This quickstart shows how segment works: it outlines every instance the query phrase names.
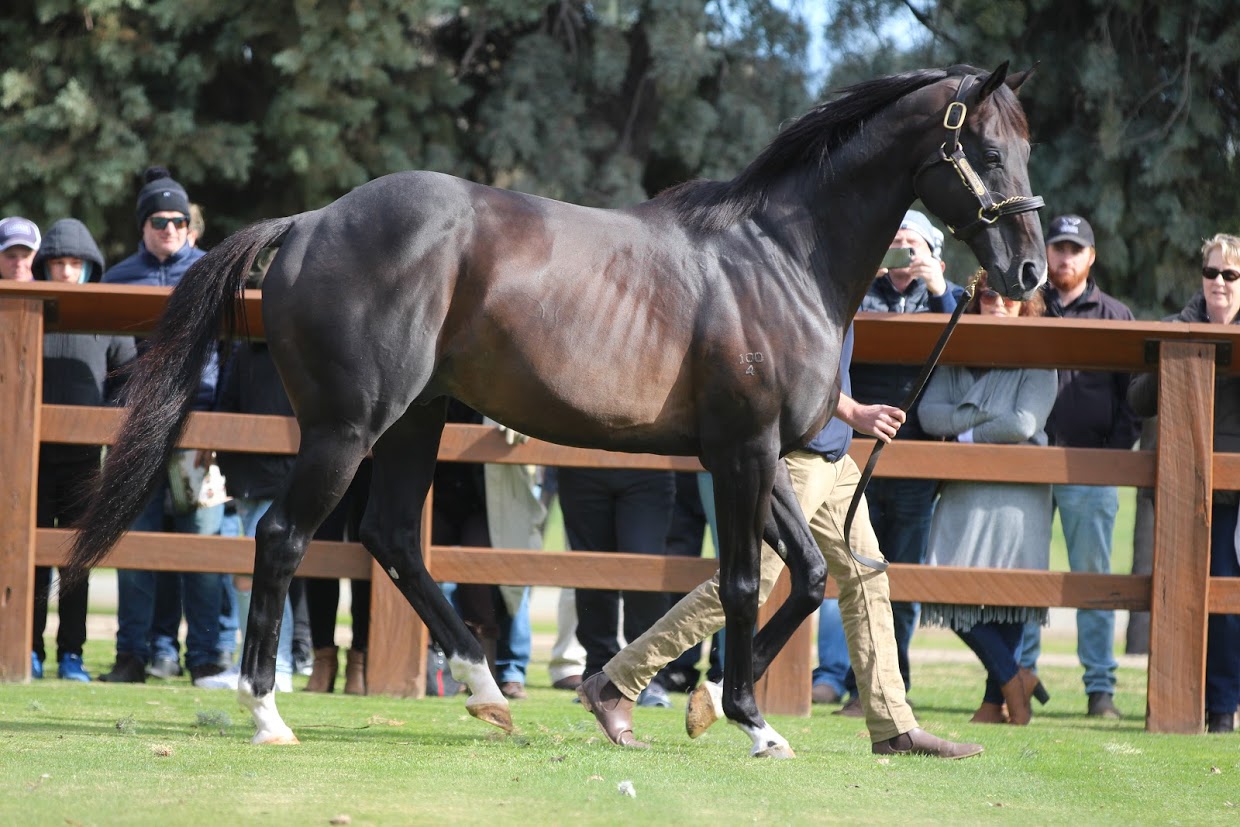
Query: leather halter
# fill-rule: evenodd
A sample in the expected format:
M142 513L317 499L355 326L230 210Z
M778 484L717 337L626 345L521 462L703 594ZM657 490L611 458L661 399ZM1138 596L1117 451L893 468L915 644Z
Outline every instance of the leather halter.
M961 227L948 226L953 236L961 240L967 240L1002 217L1041 209L1045 205L1041 196L1013 196L996 198L971 166L960 142L960 135L968 113L964 98L977 81L973 75L962 79L954 99L948 106L943 119L943 126L948 132L949 140L921 164L913 176L914 192L921 199L917 184L919 178L927 169L941 162L950 164L968 191L977 199L979 206L976 219Z
M963 100L976 81L975 77L969 76L962 81L952 102L948 106L942 123L949 133L949 141L943 142L938 151L920 165L914 176L914 193L921 197L917 189L917 179L930 167L941 162L950 163L964 185L978 199L979 207L976 219L960 228L947 225L955 238L966 240L1003 217L1041 209L1045 201L1039 196L1013 196L996 200L968 162L959 139L967 114L967 107ZM911 409L920 397L938 360L965 308L971 303L977 283L984 271L979 268L964 291L951 318L941 334L929 358L900 407L905 412ZM877 440L858 482L845 519L844 538L851 556L857 563L880 572L888 569L889 561L860 555L851 546L851 528L854 517L882 450L887 443Z

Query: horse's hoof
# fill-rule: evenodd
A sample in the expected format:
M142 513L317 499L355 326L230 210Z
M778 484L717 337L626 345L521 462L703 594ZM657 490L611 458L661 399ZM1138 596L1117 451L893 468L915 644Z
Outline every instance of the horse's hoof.
M772 744L766 748L753 752L753 757L758 758L781 759L792 759L796 757L795 753L789 745L785 744Z
M259 745L276 745L280 746L291 745L299 745L300 741L289 729L282 733L257 733L252 740L252 744Z
M689 695L685 718L686 732L690 738L697 738L709 729L720 717L718 699L716 695L720 694L717 685L705 680Z
M478 719L495 726L510 734L516 732L512 721L510 709L506 704L485 703L479 705L466 707L469 714Z

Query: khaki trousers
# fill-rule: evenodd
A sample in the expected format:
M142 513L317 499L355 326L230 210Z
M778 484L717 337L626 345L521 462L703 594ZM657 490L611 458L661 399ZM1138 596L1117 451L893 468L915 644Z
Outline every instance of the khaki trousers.
M796 494L831 575L839 586L839 606L870 738L877 743L913 729L918 725L905 699L904 685L898 666L887 574L864 567L853 559L844 540L843 528L848 506L860 478L860 470L848 455L833 463L813 451L796 451L785 458ZM626 697L633 699L648 685L660 668L722 627L725 619L720 599L717 573L676 604L662 619L608 662L602 669ZM862 500L853 521L852 537L855 550L862 556L881 557L866 505ZM762 545L759 603L765 602L784 564L772 548Z

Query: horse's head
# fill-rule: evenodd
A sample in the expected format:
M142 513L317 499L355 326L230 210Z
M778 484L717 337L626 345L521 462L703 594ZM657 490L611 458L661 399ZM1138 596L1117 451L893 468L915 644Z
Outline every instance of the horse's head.
M1027 122L1014 93L1033 70L1008 76L1006 62L989 75L963 74L958 81L952 76L945 83L955 86L954 96L944 109L941 134L934 137L935 148L921 165L914 178L914 190L926 206L952 229L953 235L966 242L989 275L991 285L1009 298L1025 298L1041 285L1046 275L1045 245L1036 212L1042 205L1042 199L1031 194L1027 165L1030 151Z

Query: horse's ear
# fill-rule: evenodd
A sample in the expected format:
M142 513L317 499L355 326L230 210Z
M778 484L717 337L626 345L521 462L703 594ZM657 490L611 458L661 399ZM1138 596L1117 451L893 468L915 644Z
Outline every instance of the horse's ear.
M1027 70L1010 75L1006 78L1005 83L1013 93L1018 94L1021 87L1038 68L1040 65L1040 60Z
M988 76L982 81L982 85L978 93L978 102L984 100L988 97L1001 85L1005 82L1009 65L1009 61L1005 61Z

